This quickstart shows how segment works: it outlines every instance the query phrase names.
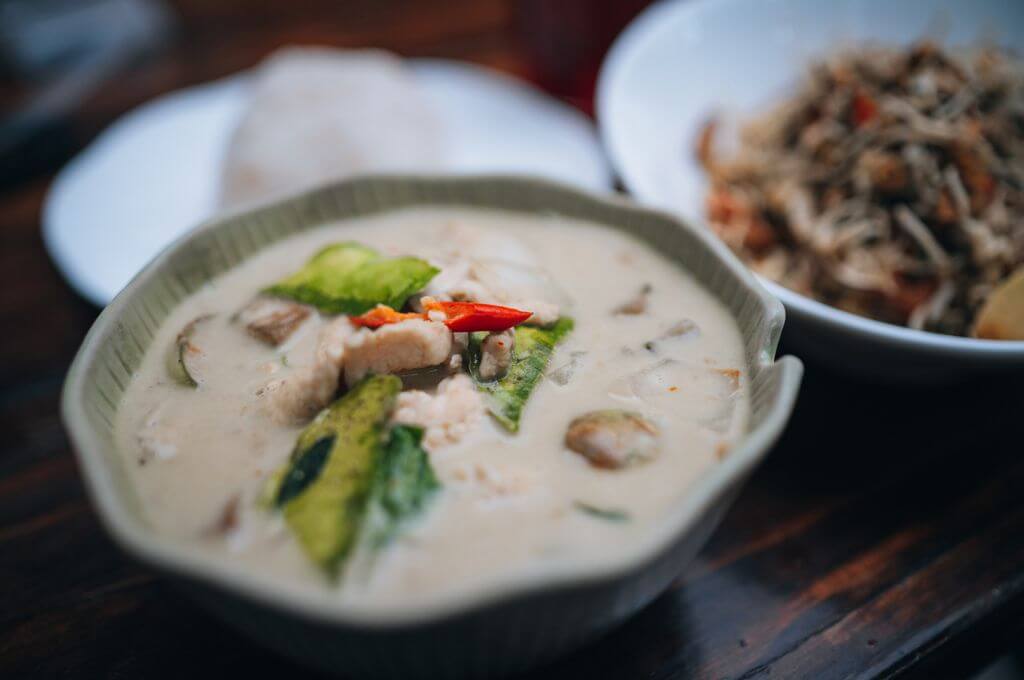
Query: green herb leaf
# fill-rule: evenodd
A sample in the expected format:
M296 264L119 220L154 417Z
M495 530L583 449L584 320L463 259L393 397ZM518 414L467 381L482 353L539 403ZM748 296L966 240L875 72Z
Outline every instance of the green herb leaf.
M331 575L335 576L356 539L381 457L384 428L401 388L401 380L394 376L369 376L354 387L344 396L319 414L300 435L287 469L276 490L275 505L282 509L285 519L308 555Z
M624 522L630 519L629 514L622 510L601 508L578 500L573 503L575 508L595 518L613 522Z
M547 364L556 345L573 330L574 323L571 318L563 317L553 326L547 329L527 326L518 326L515 330L515 341L513 361L504 377L494 381L484 381L479 376L479 367L481 359L481 343L486 334L472 334L467 352L467 364L478 389L486 395L488 409L498 422L511 432L517 432L522 412L530 395L543 376Z
M422 428L397 425L390 431L390 437L379 462L361 531L361 540L365 540L373 548L383 547L398 533L403 524L420 513L441 486L431 466L427 452L421 446Z
M312 257L302 269L265 290L269 294L296 300L314 306L327 313L336 314L359 315L382 303L399 310L411 294L423 288L439 271L427 262L415 257L385 258L372 249L354 242L345 242L327 246Z

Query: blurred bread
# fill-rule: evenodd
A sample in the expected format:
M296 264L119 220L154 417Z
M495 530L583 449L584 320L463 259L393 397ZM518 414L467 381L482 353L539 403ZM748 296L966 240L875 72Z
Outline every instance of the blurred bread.
M396 56L380 51L348 51L325 48L284 48L269 56L257 69L249 107L242 117L229 144L223 168L220 206L230 208L259 204L339 178L367 172L423 172L443 168L445 149L442 125L408 68Z

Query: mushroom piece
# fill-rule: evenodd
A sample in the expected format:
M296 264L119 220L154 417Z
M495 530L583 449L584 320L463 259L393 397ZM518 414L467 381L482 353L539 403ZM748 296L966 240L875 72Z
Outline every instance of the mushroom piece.
M570 423L565 435L565 446L583 456L593 466L606 469L620 469L630 467L650 461L656 456L658 449L659 428L648 419L634 412L613 409L590 412L576 418Z
M201 374L201 360L205 355L198 345L194 341L197 329L200 325L213 318L214 314L208 314L197 317L190 322L178 333L172 346L168 364L170 374L177 382L196 389L202 381Z
M311 314L311 307L288 300L262 296L254 299L239 312L236 318L254 338L272 346L278 346L287 340Z
M303 424L331 402L339 386L339 378L345 357L344 344L346 339L356 331L346 317L336 317L321 329L313 362L290 370L283 377L275 378L257 390L256 395L263 409L264 414L275 422L285 425Z

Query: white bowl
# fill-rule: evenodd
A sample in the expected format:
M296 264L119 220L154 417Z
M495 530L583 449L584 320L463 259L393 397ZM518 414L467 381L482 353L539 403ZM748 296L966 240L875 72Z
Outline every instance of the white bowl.
M61 407L91 497L108 531L127 551L183 583L201 603L262 642L309 664L353 676L382 676L406 679L506 674L547 660L584 642L629 616L664 590L703 544L749 475L779 435L793 407L803 367L794 357L774 358L784 319L783 309L717 240L668 216L538 180L503 178L377 178L345 181L272 206L207 223L174 243L153 261L105 309L88 334L70 370ZM279 239L332 221L417 206L455 205L542 215L558 214L597 222L632 233L684 267L731 311L743 332L751 387L751 420L748 431L726 457L703 474L664 518L652 525L638 554L620 554L615 562L529 575L484 592L467 594L436 605L396 612L341 606L317 584L289 586L152 531L140 513L140 499L125 472L111 432L120 401L161 321L189 294L211 278Z
M619 37L602 66L597 93L597 112L602 139L625 186L642 202L679 214L702 225L706 180L692 153L698 130L715 113L742 118L785 96L804 76L808 62L844 46L869 41L904 45L929 36L953 47L992 41L1024 53L1024 2L1009 0L687 0L657 3L640 15ZM802 352L841 370L878 378L938 380L1006 368L1024 369L1024 341L988 341L934 334L883 323L844 312L797 294L769 281L761 282L784 303L791 319L785 340Z

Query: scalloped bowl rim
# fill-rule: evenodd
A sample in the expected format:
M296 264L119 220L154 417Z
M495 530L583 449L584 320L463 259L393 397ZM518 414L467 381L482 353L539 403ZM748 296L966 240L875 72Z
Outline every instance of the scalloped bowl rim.
M778 370L778 391L763 421L743 437L725 458L695 480L677 504L652 527L640 549L602 565L551 569L543 573L529 571L493 586L465 592L418 607L396 610L343 604L308 584L290 584L266 574L226 562L222 557L185 542L156 534L124 504L109 465L102 452L106 447L85 416L83 396L89 366L96 360L102 335L126 312L137 290L155 275L162 264L201 234L229 223L223 216L206 221L165 248L108 305L93 324L71 366L62 395L61 412L86 483L87 490L105 528L123 549L159 570L207 584L258 603L328 624L373 629L391 629L435 623L516 599L576 585L608 581L641 571L687 534L733 484L742 480L765 457L792 413L803 370L801 362L792 355L773 360L785 313L782 304L767 292L719 241L698 228L689 227L676 215L641 208L626 200L598 196L560 183L523 176L491 175L472 177L381 175L343 180L249 212L256 215L286 203L302 201L304 197L362 181L386 180L418 184L438 182L489 185L497 183L539 187L570 193L595 204L656 216L695 234L759 301L761 321L771 329L756 358L762 370ZM502 210L466 203L464 207L486 210ZM450 206L460 207L459 199L452 199Z

